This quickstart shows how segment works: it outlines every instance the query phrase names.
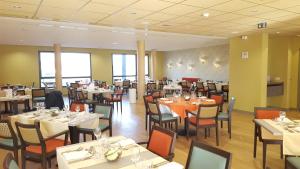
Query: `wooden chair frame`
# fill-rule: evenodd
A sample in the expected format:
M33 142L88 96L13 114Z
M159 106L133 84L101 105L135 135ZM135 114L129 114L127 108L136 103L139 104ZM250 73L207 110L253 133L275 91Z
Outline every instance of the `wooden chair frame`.
M185 169L189 169L190 162L192 155L194 146L199 148L210 152L216 154L225 158L226 158L226 165L224 169L230 169L231 167L232 154L226 151L213 147L209 145L198 142L193 140L190 147L188 158L187 160ZM212 161L211 161L212 163L214 162Z
M11 161L15 161L18 165L18 160L15 160L15 159L11 153L8 153L5 157L3 161L3 169L9 169L9 168Z
M41 162L42 169L47 169L47 160L48 162L49 168L51 168L51 159L55 157L56 155L56 151L48 152L47 154L46 147L46 141L53 139L59 136L65 135L64 145L67 145L68 141L68 135L69 131L67 130L54 135L50 137L44 138L43 137L39 127L39 122L35 122L34 124L23 124L19 122L16 122L16 126L17 130L21 143L21 147L22 165L22 169L26 169L26 160L34 161L37 162ZM40 143L31 143L24 140L21 133L20 128L33 129L35 129L37 133ZM26 147L31 146L41 146L42 152L41 154L34 153L26 150Z

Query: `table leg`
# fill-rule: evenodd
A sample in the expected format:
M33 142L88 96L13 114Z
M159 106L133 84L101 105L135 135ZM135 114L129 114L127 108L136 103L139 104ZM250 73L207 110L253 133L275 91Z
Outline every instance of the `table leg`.
M72 144L80 143L79 142L79 136L78 131L76 126L69 126L70 137L71 143Z
M18 110L18 105L17 101L11 101L12 106L12 110L11 110L14 115L18 114L19 113Z

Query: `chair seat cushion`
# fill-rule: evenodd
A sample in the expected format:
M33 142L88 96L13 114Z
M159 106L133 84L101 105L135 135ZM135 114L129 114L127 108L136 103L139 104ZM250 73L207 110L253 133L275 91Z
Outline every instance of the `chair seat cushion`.
M109 127L109 124L106 124L100 123L99 126L101 130L105 129L105 128Z
M300 157L287 157L287 159L286 160L292 164L295 168L300 169Z
M162 118L162 121L176 120L178 118L172 115L174 114L166 113L162 113L164 114L161 114ZM158 121L159 119L159 115L151 115L151 119L152 117L153 119Z
M0 141L0 145L9 146L10 147L14 147L13 140L14 139L7 139L1 138ZM18 140L18 145L20 145L20 143Z
M226 112L220 112L218 116L218 119L228 119L229 117L228 113Z
M46 151L47 153L51 152L56 151L56 148L59 147L64 146L64 140L58 139L52 139L47 141L46 142ZM42 150L41 146L30 146L26 147L26 150L30 152L38 154L42 154Z
M208 125L212 125L216 124L215 120L211 119L199 119L199 125L202 126ZM196 117L189 117L189 120L192 124L196 125Z
M35 97L31 100L38 102L42 102L45 101L45 97Z

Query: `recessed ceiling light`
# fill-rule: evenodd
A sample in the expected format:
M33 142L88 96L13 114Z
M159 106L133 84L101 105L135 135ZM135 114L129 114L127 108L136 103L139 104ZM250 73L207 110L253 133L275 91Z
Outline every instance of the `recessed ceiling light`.
M237 31L234 31L230 33L235 34L240 33Z
M111 43L114 45L118 45L120 43L116 42Z
M207 17L209 17L210 14L208 12L204 12L202 15L202 16Z
M276 32L276 34L280 34L280 32Z
M11 7L18 9L22 8L22 7L18 5L14 5Z

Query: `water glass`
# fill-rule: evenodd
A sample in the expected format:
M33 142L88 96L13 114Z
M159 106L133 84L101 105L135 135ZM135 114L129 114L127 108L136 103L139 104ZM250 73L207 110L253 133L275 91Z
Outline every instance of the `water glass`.
M133 147L131 151L132 151L131 160L134 164L136 167L136 165L140 159L140 151L139 147Z
M102 134L101 129L100 127L96 127L93 131L94 135L99 142L100 139Z
M279 118L281 122L283 122L286 116L286 112L282 111L280 111L280 113Z

